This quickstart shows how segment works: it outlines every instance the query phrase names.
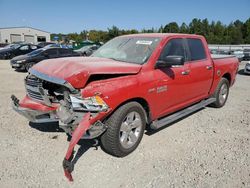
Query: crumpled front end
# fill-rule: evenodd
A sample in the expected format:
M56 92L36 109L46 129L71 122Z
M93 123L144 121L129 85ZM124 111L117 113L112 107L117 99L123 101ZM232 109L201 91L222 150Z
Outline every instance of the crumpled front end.
M74 148L80 139L90 139L98 137L106 130L106 126L102 121L109 113L111 110L99 94L91 97L82 97L80 90L74 89L71 84L64 80L48 76L47 75L31 69L30 73L25 80L25 84L27 95L21 102L13 95L11 96L14 110L28 119L33 122L42 122L44 123L52 121L59 121L59 126L72 136L63 163L65 175L70 181L74 181L71 175L74 166L72 162Z
M21 102L13 95L12 100L14 110L25 117L31 122L44 123L56 121L59 121L59 126L67 133L71 135L87 113L90 112L91 117L96 117L100 115L100 114L105 115L109 109L108 105L104 102L100 96L96 95L92 97L85 98L81 96L81 92L71 86L71 84L64 80L52 77L32 69L31 69L30 73L25 79L25 86L27 94ZM97 119L86 132L82 137L84 139L90 139L95 138L102 134L106 130L106 126L102 123L100 119Z

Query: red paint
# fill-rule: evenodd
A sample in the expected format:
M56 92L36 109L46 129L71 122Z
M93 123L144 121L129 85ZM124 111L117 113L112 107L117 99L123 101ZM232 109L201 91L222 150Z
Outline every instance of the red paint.
M37 101L35 101L31 99L26 95L20 102L20 104L19 102L20 107L27 108L34 110L44 111L45 112L49 111L53 111L57 109L58 105L59 104L53 104L53 106L51 107L45 105Z
M111 109L105 113L101 112L95 117L91 117L90 114L90 113L85 114L78 126L74 131L66 153L65 156L65 160L67 160L69 162L74 166L71 162L73 158L71 160L71 156L73 155L74 148L77 143L78 143L81 138L90 127L90 126L98 120L103 118L105 115L110 113ZM74 181L71 173L73 172L68 169L64 168L64 172L65 176L70 181Z
M123 103L127 101L139 98L146 101L150 109L151 121L167 115L206 98L210 97L214 92L222 76L226 74L229 74L231 78L231 85L234 83L239 63L236 57L212 60L205 38L197 35L177 34L140 34L137 36L162 37L162 40L151 56L147 63L143 65L139 73L135 75L131 75L112 79L113 80L101 80L90 83L82 89L82 96L93 96L95 92L100 92L104 96L103 98L108 105L114 109L118 107ZM196 38L201 39L205 48L207 59L201 61L187 62L183 65L185 66L161 69L155 69L155 64L163 48L168 41L174 38ZM157 93L156 90L153 92L149 92L150 89L155 88L155 89L165 85L168 87L166 92ZM191 73L187 76L182 75L181 72L187 70ZM207 70L205 66L212 66L212 70ZM220 76L216 75L218 69L221 71Z
M69 159L72 154L74 147L78 142L82 136L91 125L89 122L90 117L90 113L87 113L83 118L81 122L80 122L78 126L74 131L72 135L72 139L71 140L66 154L65 159L69 160Z
M135 74L139 72L142 66L130 63L118 62L114 60L104 58L84 57L79 57L77 58L73 57L70 58L66 58L47 60L41 62L33 66L34 69L45 74L68 81L73 87L78 88L83 88L85 85L89 77L94 74Z
M65 159L69 160L75 145L90 126L98 120L102 120L117 109L120 105L132 100L143 100L148 104L150 116L150 120L152 121L188 106L203 99L210 97L214 92L221 78L226 75L230 76L232 85L235 81L239 63L236 57L212 60L204 37L196 35L180 34L139 34L136 36L147 37L159 37L163 39L153 52L147 63L140 65L129 63L119 62L109 59L89 57L77 57L46 60L39 63L31 68L50 76L66 80L74 87L81 90L82 97L90 97L99 94L109 107L108 112L101 112L94 118L90 118L89 113L85 116L74 132L66 154ZM154 69L155 65L163 48L168 41L174 38L196 38L201 39L206 51L207 59L201 61L187 62L182 67L175 67L160 69ZM53 104L53 107L49 107L37 102L33 101L26 96L20 103L20 106L35 110L46 111L56 110L59 104ZM88 82L89 76L98 74L122 74L126 75L115 78ZM65 170L65 174L71 182L73 180L70 172ZM163 92L156 92L161 86L168 88ZM182 71L189 71L189 75L182 75ZM208 70L206 66L212 66L212 70ZM219 69L220 75L216 74Z
M139 98L146 101L150 109L151 120L154 120L208 97L213 94L221 77L227 73L231 78L231 84L234 83L238 66L238 62L237 58L229 58L213 60L210 55L208 47L204 37L196 35L182 34L139 34L136 36L147 37L162 37L161 41L154 51L146 64L140 65L115 61L110 59L89 57L77 57L46 60L36 64L33 68L47 75L67 80L74 88L81 88L82 96L87 97L92 96L96 93L101 93L105 102L114 110L121 104L129 100ZM176 68L157 69L153 68L164 46L169 40L174 38L197 38L202 40L206 51L207 59L203 61L190 62L186 62L184 66ZM90 83L86 84L90 75L96 74L131 74L126 76L105 80L94 81ZM165 85L168 87L166 92L157 93L155 89ZM182 76L181 71L190 70L189 76ZM212 70L207 70L205 66L213 66ZM217 70L221 71L220 77L217 74ZM148 92L154 88L155 92Z
M72 157L73 151L75 146L81 138L89 128L91 125L89 120L90 118L90 113L87 113L83 118L81 122L80 122L78 126L74 131L72 135L72 137L67 150L65 157L66 160L71 162L70 159L71 155ZM69 181L73 181L73 177L72 176L71 171L66 168L64 168L64 172L66 177L67 177Z

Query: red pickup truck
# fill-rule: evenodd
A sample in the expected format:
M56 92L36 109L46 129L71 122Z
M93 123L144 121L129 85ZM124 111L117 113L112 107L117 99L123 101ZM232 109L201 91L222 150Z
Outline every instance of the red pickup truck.
M146 127L157 129L204 107L210 105L218 108L223 106L228 98L229 88L235 81L239 63L236 57L230 56L225 57L221 56L211 57L205 38L199 35L179 34L137 34L117 37L108 42L100 48L90 57L78 57L44 60L31 68L25 80L27 95L20 101L13 95L13 108L33 122L40 122L59 121L60 127L64 129L66 133L73 135L63 164L67 176L72 170L71 162L73 148L80 139L87 139L100 138L101 145L108 153L118 157L123 157L135 150L141 140Z

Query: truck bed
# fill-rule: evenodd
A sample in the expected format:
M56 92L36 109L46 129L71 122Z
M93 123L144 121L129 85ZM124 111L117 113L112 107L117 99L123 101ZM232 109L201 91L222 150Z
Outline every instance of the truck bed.
M216 59L229 58L236 57L234 55L230 55L218 54L211 54L212 59Z

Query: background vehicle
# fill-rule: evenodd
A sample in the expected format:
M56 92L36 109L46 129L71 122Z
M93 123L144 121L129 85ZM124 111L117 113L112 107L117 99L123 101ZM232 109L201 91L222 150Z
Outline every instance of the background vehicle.
M79 43L77 42L73 42L73 49L76 50L77 50L85 46L94 45L100 46L104 44L101 42L96 42L88 40L84 40L86 41L83 41Z
M181 34L141 34L122 36L111 40L101 47L90 57L47 60L37 64L28 71L30 72L25 81L28 95L20 102L16 97L12 95L13 106L15 110L26 117L31 121L39 122L55 120L60 122L60 127L72 136L63 164L65 173L69 179L72 169L72 152L75 145L80 139L91 139L100 137L101 145L106 152L117 157L123 157L134 151L140 143L147 125L152 129L157 129L186 116L210 104L218 108L223 107L227 100L230 86L234 85L239 63L235 56L211 56L205 38L197 35Z
M218 54L219 53L217 49L210 49L210 53L213 54Z
M250 62L247 62L245 66L244 73L246 74L250 74Z
M23 55L31 52L39 48L41 48L37 46L32 44L13 44L15 45L10 45L9 48L5 48L1 50L0 51L0 59L10 59L14 57L19 55Z
M244 52L243 50L244 55L243 59L246 60L250 60L250 49L244 49Z
M73 48L69 45L62 44L54 43L53 44L49 44L44 47L47 48L56 47L61 48L71 49Z
M48 45L55 44L54 42L41 42L36 46L40 46L38 47L42 48Z
M88 45L90 46L85 46L77 50L73 50L78 53L82 56L89 56L101 46L98 45Z
M237 57L240 63L243 59L244 55L243 50L238 49L234 50L224 50L212 49L210 50L211 54L215 54L228 55L233 55Z
M11 47L17 44L11 43L13 44L8 44L2 47L0 47L0 51L2 49L12 48Z
M238 59L240 63L243 59L244 57L244 55L243 50L237 49L239 50L233 50L231 53L231 54L236 56Z
M12 59L11 59L10 63L12 67L13 68L17 70L24 70L28 71L30 67L31 67L35 64L43 60L48 59L64 57L68 57L79 56L79 54L70 49L56 48L42 48L31 52L25 55L18 56Z

